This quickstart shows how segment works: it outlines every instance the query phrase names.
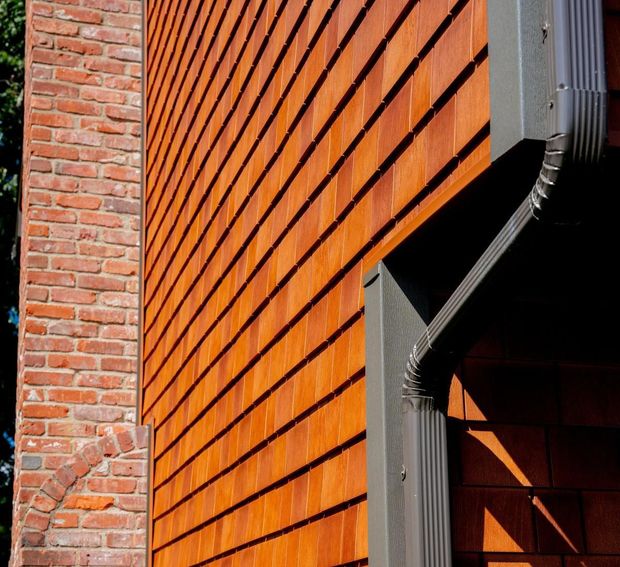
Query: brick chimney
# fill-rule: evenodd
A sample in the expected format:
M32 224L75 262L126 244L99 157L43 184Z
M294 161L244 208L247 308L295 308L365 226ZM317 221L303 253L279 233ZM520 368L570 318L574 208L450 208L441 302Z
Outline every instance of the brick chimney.
M12 565L140 565L145 563L147 429L136 425L136 382L137 378L140 199L141 69L141 2L137 0L32 0L27 7L25 114L21 254L19 354Z

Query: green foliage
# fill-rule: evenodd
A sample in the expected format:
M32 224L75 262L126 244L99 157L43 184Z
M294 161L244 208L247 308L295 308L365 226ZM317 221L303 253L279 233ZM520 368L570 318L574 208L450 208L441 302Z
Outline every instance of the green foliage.
M15 224L17 209L17 199L21 162L23 115L24 29L25 15L23 0L0 0L0 260L1 264L0 275L0 354L2 361L0 368L0 564L8 564L9 557L12 498L12 476L16 365L17 351L16 315L18 280L18 268L11 255L15 239Z

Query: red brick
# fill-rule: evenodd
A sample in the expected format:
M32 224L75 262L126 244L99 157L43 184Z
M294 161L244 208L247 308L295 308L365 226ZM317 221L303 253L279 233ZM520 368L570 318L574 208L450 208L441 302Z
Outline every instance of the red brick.
M71 384L73 380L73 374L69 372L59 372L37 371L30 370L25 372L24 373L24 383L32 385L67 386Z
M55 72L55 78L60 81L68 82L80 85L100 86L102 83L102 77L98 74L88 72L80 70L58 68ZM85 113L84 111L79 113Z
M93 404L97 402L97 393L91 390L77 389L52 389L48 391L48 399L51 401L57 401L67 403L80 403Z
M40 437L38 438L22 438L21 449L23 451L35 453L53 453L66 454L71 453L72 447L70 440L55 438Z
M132 565L132 556L125 551L80 551L78 554L78 559L81 565L98 565L105 566L114 565L119 567Z
M76 337L91 337L97 335L98 329L96 325L74 322L65 322L67 321L50 324L48 330L49 334L66 335Z
M67 415L69 409L65 406L29 403L24 406L22 410L24 417L33 418L54 418L63 417Z
M82 419L90 421L103 422L118 422L122 420L124 416L124 412L120 409L116 408L91 406L79 406L74 409L74 416L78 419Z
M55 286L71 287L75 286L75 276L71 274L39 270L27 270L26 277L28 283L40 285ZM27 307L27 312L35 316L54 318L71 318L74 310L70 307L64 306L42 305L30 304ZM45 316L39 313L47 313Z
M51 520L51 524L53 528L61 528L65 529L78 527L79 515L75 513L56 511L53 515Z
M66 289L51 289L51 301L63 303L80 304L91 304L95 303L97 297L95 292L75 289L70 290Z
M59 111L73 114L86 115L91 115L95 116L101 114L101 110L100 105L92 102L87 102L76 100L63 100L57 100L56 106Z
M110 389L116 389L120 387L122 383L122 379L120 376L110 375L92 375L81 373L77 380L78 385L81 386Z
M112 277L88 275L80 275L77 279L77 285L82 288L86 289L119 291L124 289L125 285L124 281Z
M91 100L103 103L124 104L127 98L125 94L114 91L111 91L103 88L89 87L84 86L81 90L81 95L84 100ZM117 146L109 146L113 148Z
M95 427L91 424L86 424L71 422L52 422L48 424L48 433L53 436L80 437L92 437L95 433Z
M58 18L64 20L77 21L79 22L101 24L103 20L102 15L98 12L88 9L79 8L72 6L64 6L64 7L56 9L54 15Z
M73 119L69 116L62 114L52 114L54 113L47 114L34 112L31 119L33 124L38 124L46 126L53 127L69 128L73 126Z
M88 177L93 178L98 176L98 169L95 164L73 163L59 163L56 169L58 174L80 177Z
M33 92L36 93L54 96L75 97L79 96L79 89L76 87L50 81L33 81Z
M74 551L44 550L22 550L22 559L24 564L34 566L47 566L51 565L60 566L71 566L75 565L76 557Z
M110 529L115 529L130 528L134 527L135 518L133 514L127 513L108 513L97 512L88 514L82 519L82 528L99 528L107 530Z
M123 494L132 493L136 487L136 480L132 479L122 479L100 478L90 478L87 482L88 489L94 492L110 493L117 494Z
M140 181L140 177L135 168L111 164L103 166L103 175L107 178L119 181L136 182L136 183Z
M139 266L137 262L117 261L113 260L109 260L104 263L103 267L104 271L108 273L128 276L132 276L137 275Z
M52 165L51 160L33 157L30 160L30 167L32 171L35 171L47 173L52 171Z
M54 509L58 504L56 500L45 494L37 494L32 501L32 507L37 510L44 513L48 513Z
M43 532L37 531L24 531L22 534L22 538L21 543L22 547L43 547L45 543L45 536Z
M47 333L47 322L43 321L28 321L24 324L26 333L30 333L34 334L43 335ZM47 290L44 290L33 295L27 295L27 299L46 300L47 298Z
M54 530L48 535L49 545L53 546L72 547L80 548L87 547L99 547L101 544L102 534L90 532L76 531L68 531L64 530L56 531Z
M25 347L31 351L65 352L71 352L74 348L73 341L65 338L45 337L25 337L23 342Z
M56 202L59 206L80 209L98 209L101 203L101 199L95 196L81 195L61 195L57 198Z
M33 26L35 30L60 35L77 35L78 31L78 26L74 23L58 21L54 19L46 18L42 18L35 16L33 19Z
M126 452L131 451L134 447L134 439L129 431L125 431L118 434L117 439L121 451Z
M141 112L139 108L130 107L122 106L117 106L107 105L105 108L105 115L114 120L118 120L138 122L141 120Z
M68 466L64 465L57 470L54 475L55 479L61 484L67 488L73 485L77 477L76 473Z
M61 355L55 354L50 354L48 357L48 365L54 368L70 368L76 370L92 370L96 368L98 362L93 358L88 356L65 354Z
M131 511L142 511L146 509L146 496L126 495L120 495L118 498L118 507L121 509Z
M52 478L45 481L41 486L41 490L59 502L63 499L66 491L65 487L56 480Z
M49 522L49 515L47 514L37 512L31 509L26 515L24 521L24 525L27 527L37 529L43 531L48 528Z
M60 50L65 50L85 55L101 55L103 52L103 48L101 44L95 42L85 41L77 38L65 37L58 37L55 41L56 47Z
M52 269L61 270L83 272L100 272L100 264L98 260L70 257L65 258L52 258Z
M131 476L133 477L146 476L147 468L145 461L116 461L111 464L111 471L114 476Z
M76 250L76 245L72 242L56 241L47 239L43 240L31 238L29 245L29 249L31 250L55 254L74 254ZM36 236L48 236L41 231L41 234L36 234Z
M116 228L124 226L123 219L117 215L98 212L85 211L79 214L79 219L82 224L86 224Z
M101 370L124 372L129 372L135 369L136 361L132 358L105 357L101 359Z
M144 425L135 428L136 447L140 448L144 448L148 447L149 431L148 427Z

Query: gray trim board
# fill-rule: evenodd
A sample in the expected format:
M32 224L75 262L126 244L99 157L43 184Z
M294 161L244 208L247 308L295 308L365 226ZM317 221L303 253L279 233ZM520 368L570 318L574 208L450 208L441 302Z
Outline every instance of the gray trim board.
M396 566L405 565L404 501L401 474L403 460L401 420L400 413L404 363L411 347L411 337L416 336L425 329L426 323L420 313L426 313L426 299L424 291L416 292L409 278L399 277L381 261L365 276L364 287L365 300L367 451L369 564L373 567Z

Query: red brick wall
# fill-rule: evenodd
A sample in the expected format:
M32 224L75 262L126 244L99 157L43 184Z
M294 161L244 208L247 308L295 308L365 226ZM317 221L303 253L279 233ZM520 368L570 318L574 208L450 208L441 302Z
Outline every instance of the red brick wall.
M121 565L138 561L135 550L142 547L146 487L143 431L135 429L137 350L139 237L141 4L138 0L34 0L27 3L27 32L23 190L23 226L21 244L20 312L13 564L74 564L88 551L91 563L113 558ZM91 518L88 508L96 509L105 500L106 517ZM94 450L101 463L89 462L85 452ZM81 514L66 512L79 499ZM99 449L84 448L100 437ZM111 535L105 538L99 526ZM127 430L128 439L118 435Z

